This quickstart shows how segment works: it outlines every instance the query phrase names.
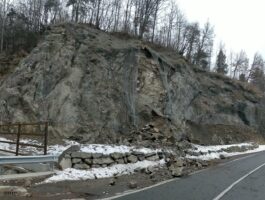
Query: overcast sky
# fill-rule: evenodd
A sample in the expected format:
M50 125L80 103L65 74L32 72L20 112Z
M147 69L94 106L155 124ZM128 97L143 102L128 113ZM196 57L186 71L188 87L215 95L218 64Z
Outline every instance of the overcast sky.
M180 8L185 14L187 18L191 21L199 21L202 25L209 19L210 23L215 27L216 40L215 38L216 43L224 42L225 46L228 51L232 50L236 52L240 51L242 49L246 51L251 61L255 52L258 51L265 57L265 1L263 0L176 0Z

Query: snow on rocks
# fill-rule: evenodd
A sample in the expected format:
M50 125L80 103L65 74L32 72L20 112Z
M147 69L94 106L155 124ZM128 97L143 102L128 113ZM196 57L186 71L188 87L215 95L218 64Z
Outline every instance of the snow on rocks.
M58 172L53 176L45 180L44 183L49 183L63 181L67 180L71 181L78 180L86 180L91 179L106 178L115 176L119 176L129 174L133 174L136 169L145 169L148 167L157 167L162 166L165 164L165 160L163 159L159 161L149 161L145 160L143 161L139 161L135 163L123 164L117 164L112 166L101 168L93 168L86 170L81 170L70 168Z
M64 144L62 145L57 144L55 145L49 145L48 148L48 154L51 155L56 155L58 156L71 146L76 145L80 146L80 150L81 152L92 153L100 153L105 155L109 155L113 153L124 153L122 154L133 152L133 151L145 154L153 153L157 153L162 151L162 149L136 148L138 147L121 145L91 144L81 144L77 142L68 140L64 140ZM33 155L38 155L43 154L43 150L33 147L25 147L21 148L21 153L29 153ZM0 148L6 150L15 150L16 146L16 145L7 144L3 143L0 143ZM25 139L23 139L19 142L38 145L41 145L41 143L35 140ZM0 138L0 140L5 141L12 141L5 138Z
M192 148L188 150L186 157L187 158L191 159L208 160L218 159L226 157L230 157L238 155L253 153L263 151L265 151L265 145L258 145L251 143L239 143L241 144L223 145L217 145L207 146L195 145L194 143Z

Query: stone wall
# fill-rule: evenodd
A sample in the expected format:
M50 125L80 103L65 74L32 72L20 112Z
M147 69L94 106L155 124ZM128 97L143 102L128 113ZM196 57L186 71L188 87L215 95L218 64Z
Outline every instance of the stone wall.
M108 155L105 155L101 153L97 153L75 152L69 152L64 155L59 162L59 165L62 170L67 168L84 169L96 168L105 167L111 166L117 164L122 164L135 163L139 161L145 161L143 160L154 161L158 161L165 158L166 157L166 153L162 152L156 152L144 154L145 153L134 151L130 152L124 153L112 153Z

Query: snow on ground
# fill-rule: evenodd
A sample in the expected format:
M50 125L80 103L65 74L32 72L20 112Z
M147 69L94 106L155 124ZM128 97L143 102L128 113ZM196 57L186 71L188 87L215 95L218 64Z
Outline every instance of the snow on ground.
M74 145L80 145L80 150L81 152L92 153L101 153L105 155L108 155L112 153L126 153L134 151L140 152L146 154L156 152L160 152L163 150L161 149L156 149L142 148L138 148L133 146L117 145L96 144L80 144L76 142L70 141L65 141L65 145L53 145L48 147L48 153L54 155L59 155L65 150L71 146Z
M246 154L259 152L261 151L265 151L265 145L260 145L256 148L252 150L248 150L243 152L226 152L225 150L232 147L241 147L245 146L245 147L249 146L250 147L254 145L251 143L240 143L242 144L223 145L206 146L202 146L193 144L193 149L189 150L196 153L201 153L204 155L197 155L199 156L191 155L187 155L186 157L191 159L208 160L219 159L220 157L220 155L222 155L226 157L231 157L233 156Z
M0 148L4 150L15 150L16 146L17 145L12 145L4 143L0 143ZM5 138L0 137L1 142L2 141L10 142L12 141Z
M50 155L54 155L58 156L59 155L64 151L73 145L79 145L80 147L80 151L90 153L101 153L105 155L109 155L109 154L117 152L118 153L126 153L134 151L140 152L146 154L155 152L159 152L163 151L160 149L138 148L133 146L117 145L95 144L81 144L77 142L74 141L64 140L64 145L49 145L48 148L48 154ZM20 146L20 152L33 154L34 155L38 155L43 154L43 149L39 149L34 147L28 147ZM0 143L0 148L6 150L10 150L14 151L16 149L16 145L12 145L3 143ZM22 139L20 142L23 143L33 144L37 145L41 145L42 144L35 140ZM7 141L11 141L4 138L0 138L0 140Z
M140 152L146 154L156 152L160 152L163 150L161 149L156 149L142 148L138 148L131 146L130 147L128 146L123 145L119 146L115 145L105 145L95 144L92 144L88 145L81 145L81 150L82 152L93 153L102 153L108 155L112 153L118 152L121 153L125 153L129 152L134 151Z
M140 161L136 163L132 164L118 164L110 167L102 168L94 168L87 170L79 170L70 168L63 171L60 171L56 173L57 174L45 180L43 183L49 183L63 181L69 180L73 181L80 180L84 180L100 178L106 178L115 176L119 176L129 174L133 174L135 169L144 169L148 167L150 167L161 166L165 164L165 160L155 161L150 161L144 160L146 161Z

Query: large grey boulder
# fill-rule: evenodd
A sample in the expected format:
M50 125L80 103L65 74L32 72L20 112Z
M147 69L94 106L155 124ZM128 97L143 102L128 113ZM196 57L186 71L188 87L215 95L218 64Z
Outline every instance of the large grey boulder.
M72 166L72 163L70 154L73 152L79 151L80 150L80 146L78 145L73 145L71 146L60 154L58 158L58 162L59 168L63 170L69 168L73 167Z
M71 157L65 157L61 159L59 163L59 167L61 170L65 170L65 169L73 167L72 166L72 162Z

